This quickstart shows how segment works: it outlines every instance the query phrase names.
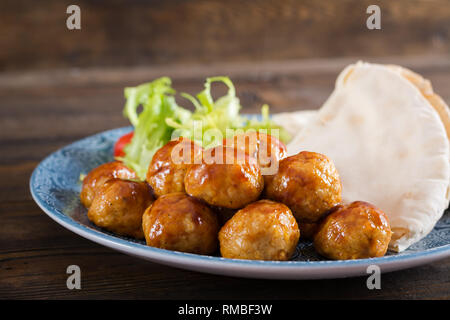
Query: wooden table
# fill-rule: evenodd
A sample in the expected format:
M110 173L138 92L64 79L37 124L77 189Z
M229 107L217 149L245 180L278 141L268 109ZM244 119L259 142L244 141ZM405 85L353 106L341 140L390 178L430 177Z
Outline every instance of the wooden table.
M162 75L172 76L175 87L180 91L195 93L201 90L204 77L208 75L228 74L233 78L245 112L257 112L263 103L270 103L272 112L317 108L323 103L332 90L337 73L347 64L356 60L348 58L339 60L316 60L269 62L257 64L183 65L155 68L67 70L0 75L1 148L0 169L0 298L35 298L39 299L60 298L67 299L78 298L101 299L106 298L195 299L199 298L304 299L352 298L450 299L450 259L407 270L382 275L382 289L369 291L366 287L366 277L358 278L316 281L277 281L231 278L186 271L140 260L98 245L70 232L49 219L32 200L28 184L32 169L48 154L73 141L100 131L126 125L127 121L120 115L124 103L122 87L134 85ZM380 62L400 63L416 70L432 80L435 89L450 103L450 58L440 56L403 58L383 58ZM72 264L80 265L82 274L82 290L68 290L66 286L66 267Z

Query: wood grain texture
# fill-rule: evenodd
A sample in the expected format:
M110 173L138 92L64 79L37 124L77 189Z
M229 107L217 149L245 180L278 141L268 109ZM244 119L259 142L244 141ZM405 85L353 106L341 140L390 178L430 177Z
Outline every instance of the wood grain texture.
M168 64L175 63L206 63L295 59L317 57L446 54L450 51L450 4L448 0L301 0L250 0L167 0L163 1L133 0L76 0L81 9L81 30L69 31L66 27L66 7L75 2L55 0L16 0L0 2L0 71L70 67L127 66ZM381 7L382 29L371 31L366 28L366 8L374 3Z
M76 70L64 70L0 75L0 178L0 298L67 299L81 298L90 299L118 298L123 299L210 299L214 298L275 299L373 299L450 299L450 258L425 266L383 275L381 290L368 291L365 277L359 278L316 281L276 281L243 279L209 275L176 269L136 259L100 246L69 232L48 218L33 201L29 192L28 182L32 171L41 159L58 148L87 135L128 124L120 114L124 103L123 88L165 73L173 77L174 85L179 91L198 92L206 75L219 74L231 74L246 112L257 112L262 103L270 103L273 112L320 107L331 92L335 78L342 67L353 59L336 59L258 63L234 63L213 65L158 67ZM450 102L450 61L444 56L422 57L393 57L386 60L392 63L400 63L410 67L431 79L437 92ZM66 289L66 267L72 264L80 265L82 272L82 290L71 290Z

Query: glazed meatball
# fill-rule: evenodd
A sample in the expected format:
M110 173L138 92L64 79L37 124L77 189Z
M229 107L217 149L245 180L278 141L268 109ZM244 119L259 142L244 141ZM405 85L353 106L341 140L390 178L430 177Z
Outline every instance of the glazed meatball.
M98 189L107 181L114 178L127 179L136 179L137 177L136 173L132 170L125 166L122 162L116 161L101 165L90 171L88 175L84 178L80 195L81 202L86 208L90 207Z
M327 213L330 209L341 201L341 181L337 170L332 161L324 155L317 153L304 151L292 156L282 159L279 163L279 169L277 173L266 180L266 185L265 194L268 198L285 204L289 207L300 224L303 222L311 223L316 222Z
M99 189L88 211L88 218L95 224L110 231L121 235L128 236L140 239L144 237L142 229L142 217L144 212L151 204L153 200L149 186L144 182L139 182L117 179L111 179L106 182Z
M317 232L319 228L321 221L327 216L333 212L339 209L342 205L336 205L325 213L322 218L318 221L313 223L303 222L299 224L299 228L301 233L301 240L313 240L315 235Z
M247 206L236 213L222 228L219 233L220 251L223 257L228 258L258 260L288 260L294 252L299 239L300 233L297 223L289 208L282 204L267 200L261 200Z
M273 136L254 131L250 131L245 133L239 134L231 138L224 141L224 145L228 147L236 148L257 159L258 163L260 166L262 175L272 175L276 173L278 168L278 163L281 159L285 158L287 154L286 147L283 143Z
M223 226L227 221L231 219L238 210L236 209L232 209L221 207L216 207L212 206L212 209L216 214L217 215L220 226Z
M318 223L302 223L298 225L301 233L301 239L304 240L313 240L316 233L320 224Z
M190 195L201 199L211 205L234 209L241 208L250 203L258 199L264 187L264 183L261 172L256 160L243 152L236 149L220 146L212 149L205 150L201 164L194 164L188 170L185 177L185 184L186 192Z
M189 196L184 193L172 193L160 197L145 211L142 224L147 245L164 249L201 254L212 254L217 248L217 236L219 227L216 215L212 212L208 206L199 200Z
M323 220L314 238L314 245L317 252L327 258L339 260L366 258L383 256L386 252L391 238L391 231L388 219L384 212L369 203L359 201L346 205L340 206Z
M183 138L178 138L180 139L171 141L157 151L153 157L148 169L146 180L153 189L156 196L160 196L165 194L185 191L184 183L184 179L187 168L194 163L196 158L201 159L202 148L189 139Z

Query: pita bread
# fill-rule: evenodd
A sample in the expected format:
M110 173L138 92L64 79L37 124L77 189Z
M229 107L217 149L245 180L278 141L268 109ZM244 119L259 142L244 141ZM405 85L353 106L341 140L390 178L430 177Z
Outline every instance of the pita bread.
M446 130L447 136L450 142L450 109L443 99L434 92L430 81L424 78L420 75L410 70L400 66L394 65L386 65L390 68L412 83L428 101L436 111L440 117ZM277 124L285 126L287 131L294 136L310 122L313 116L317 114L319 110L299 110L301 111L278 113L273 115L273 119Z
M394 66L385 66L361 62L347 67L338 77L334 91L316 116L310 116L309 121L287 146L289 155L305 150L323 153L332 159L338 168L343 184L343 200L348 201L362 200L370 202L379 207L388 214L393 232L390 249L401 252L428 234L432 229L448 205L448 194L450 175L448 127L443 124L450 118L447 107L440 97L434 94L428 81L408 70Z
M282 126L287 130L289 134L293 137L312 120L313 117L317 115L317 110L299 110L301 111L279 113L271 115L274 122Z
M430 104L436 111L440 117L445 127L448 139L450 140L450 109L441 97L435 93L429 80L424 78L420 75L408 69L395 65L388 65L389 68L402 76L412 83L421 93L428 101Z

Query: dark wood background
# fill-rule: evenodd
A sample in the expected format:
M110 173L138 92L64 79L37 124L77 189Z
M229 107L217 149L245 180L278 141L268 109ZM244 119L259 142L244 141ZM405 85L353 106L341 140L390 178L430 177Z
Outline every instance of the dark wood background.
M180 270L136 259L95 244L66 230L47 217L32 200L28 185L32 170L46 155L67 144L88 135L128 124L121 114L123 103L123 88L164 75L171 76L178 91L199 92L206 76L225 74L232 77L246 112L257 112L262 103L270 103L272 112L318 108L332 91L335 77L345 65L361 58L383 63L397 63L414 69L432 80L437 91L450 103L450 4L448 0L412 1L265 1L143 1L27 1L0 1L0 298L95 298L139 298L164 299L215 298L358 299L363 298L450 299L450 259L411 269L382 275L382 290L368 291L365 278L312 281L276 281L230 278ZM382 11L382 30L369 31L365 27L365 10L369 4L380 4ZM79 4L82 12L82 31L67 31L65 10L68 4ZM82 290L66 289L66 267L72 264L80 265L82 272Z
M318 0L252 0L248 1L236 0L171 0L167 1L137 0L42 0L38 1L22 0L6 1L0 3L0 70L10 70L113 66L128 66L245 61L254 61L296 59L316 57L409 55L430 54L448 54L450 47L450 8L448 0ZM379 4L382 12L382 30L369 31L366 27L366 8L371 4ZM69 31L66 27L66 9L69 4L78 4L81 9L81 31Z

